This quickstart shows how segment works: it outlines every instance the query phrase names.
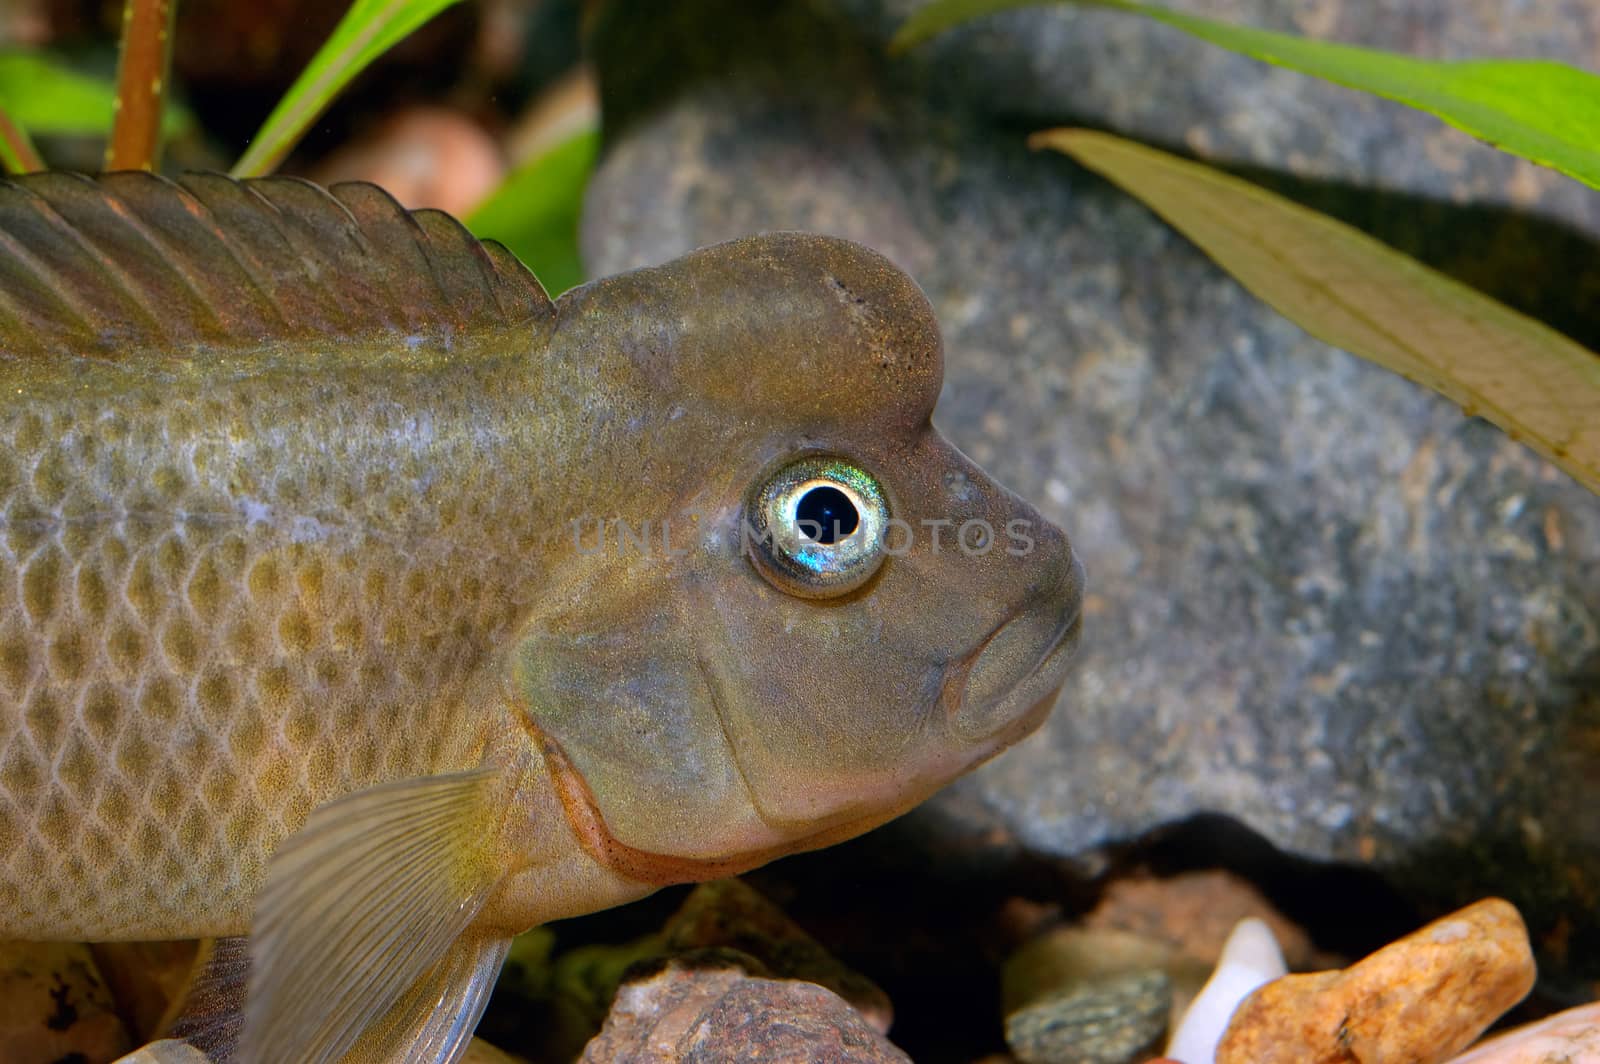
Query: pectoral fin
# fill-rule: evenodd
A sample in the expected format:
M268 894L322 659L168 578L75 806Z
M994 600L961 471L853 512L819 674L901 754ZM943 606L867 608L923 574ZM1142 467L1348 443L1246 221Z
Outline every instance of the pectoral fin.
M453 953L500 876L485 846L495 821L488 803L495 774L481 770L381 785L331 802L313 812L303 827L281 844L271 861L253 921L241 1059L252 1064L319 1064L342 1057L377 1023L374 1035L414 1022L417 1032L431 1030L426 1022L399 1016L409 998L413 1013L455 1012L463 991L448 1001L440 978L473 994L486 995L493 976L479 977L504 955L470 938ZM447 1022L434 1037L447 1045L453 1036ZM457 1038L464 1044L471 1026Z
M496 981L512 940L468 934L451 947L447 955L381 1018L369 1028L342 1064L387 1064L398 1061L450 1064L463 1057Z

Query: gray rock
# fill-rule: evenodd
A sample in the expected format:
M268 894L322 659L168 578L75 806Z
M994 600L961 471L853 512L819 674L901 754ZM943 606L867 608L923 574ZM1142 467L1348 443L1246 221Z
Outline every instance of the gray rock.
M1008 1048L1024 1064L1132 1064L1149 1058L1166 1032L1172 994L1169 977L1160 969L1111 976L1094 985L1078 987L1053 994L1011 1013L1006 1019L1005 1031Z
M1374 864L1425 904L1446 906L1494 891L1518 902L1557 960L1600 971L1600 635L1600 502L1541 459L1427 391L1314 341L1250 297L1140 206L1059 156L1029 154L1024 134L1060 122L1106 126L1221 161L1270 168L1269 181L1599 345L1600 322L1589 313L1600 285L1600 195L1483 147L1420 114L1251 62L1126 15L1057 9L1014 13L956 33L901 61L884 58L881 45L911 3L882 0L612 2L594 34L610 144L587 201L584 246L592 274L663 260L691 247L766 228L813 228L869 242L908 268L935 300L947 338L947 387L935 420L962 448L1071 531L1092 580L1081 662L1048 726L968 782L1031 849L1079 856L1205 811L1230 815L1297 856ZM1587 0L1453 0L1194 0L1181 6L1228 18L1435 55L1535 53L1580 62L1600 52L1600 12Z

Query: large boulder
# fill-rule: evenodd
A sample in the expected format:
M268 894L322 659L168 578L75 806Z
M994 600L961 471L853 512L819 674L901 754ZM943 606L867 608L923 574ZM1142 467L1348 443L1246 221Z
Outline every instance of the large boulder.
M1554 973L1600 970L1600 500L1530 452L1431 393L1312 339L1251 297L1141 206L1059 156L1026 150L1027 132L1069 122L1110 128L1246 170L1596 344L1600 194L1477 144L1424 115L1247 60L1129 15L1058 8L1014 12L956 32L900 60L885 55L886 38L915 3L889 1L612 0L592 38L606 106L607 154L587 197L583 247L592 275L665 260L695 246L763 229L806 228L873 244L909 270L933 298L947 337L947 384L935 419L960 447L1070 531L1091 575L1081 660L1046 728L967 782L1031 850L1079 856L1206 812L1233 818L1295 856L1374 866L1426 907L1447 907L1493 891L1520 904ZM1600 16L1588 0L1332 0L1287 6L1268 0L1193 0L1173 5L1232 20L1437 56L1534 54L1581 63L1600 53Z

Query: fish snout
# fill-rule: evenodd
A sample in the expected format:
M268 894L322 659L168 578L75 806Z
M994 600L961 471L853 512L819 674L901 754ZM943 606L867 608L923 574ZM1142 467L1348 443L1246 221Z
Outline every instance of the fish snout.
M1047 534L1039 538L1038 547L1046 556L1039 565L1039 574L1024 602L954 669L948 681L955 699L950 725L964 740L977 741L1007 732L1006 741L1013 741L1035 728L1048 713L1064 681L1080 633L1084 580L1083 569L1060 530L1046 525Z

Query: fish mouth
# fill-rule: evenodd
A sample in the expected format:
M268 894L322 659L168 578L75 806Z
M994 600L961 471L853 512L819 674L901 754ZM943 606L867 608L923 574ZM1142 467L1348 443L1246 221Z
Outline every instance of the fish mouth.
M970 653L950 666L941 699L951 728L961 738L971 743L999 736L1010 742L1038 727L1062 686L1081 631L1081 569L1075 561L1061 581L1048 593L1025 604L995 628Z

